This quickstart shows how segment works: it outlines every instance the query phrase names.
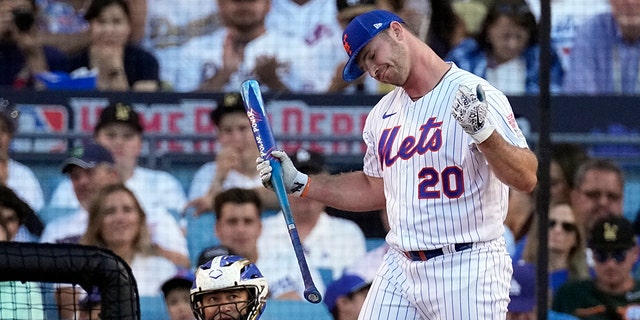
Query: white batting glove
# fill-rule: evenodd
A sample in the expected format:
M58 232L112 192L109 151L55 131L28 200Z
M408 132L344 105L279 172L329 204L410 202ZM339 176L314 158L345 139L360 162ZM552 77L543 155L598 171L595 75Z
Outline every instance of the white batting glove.
M485 95L480 83L476 88L475 92L470 88L464 85L459 86L451 112L453 116L459 123L465 132L472 137L476 144L482 143L495 131L495 127L491 123L487 117L488 106L485 100Z
M309 177L305 174L298 171L294 166L292 161L284 151L273 151L271 155L280 160L283 174L283 179L287 193L299 197L304 195L309 182ZM271 182L272 167L269 161L258 157L256 161L257 165L256 166L258 172L259 172L262 183L268 189L273 190L273 186Z

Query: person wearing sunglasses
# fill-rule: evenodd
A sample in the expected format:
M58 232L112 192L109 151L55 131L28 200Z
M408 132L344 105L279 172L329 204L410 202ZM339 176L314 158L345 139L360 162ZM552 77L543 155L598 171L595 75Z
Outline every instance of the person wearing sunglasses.
M590 236L588 246L593 252L595 275L592 279L566 283L557 290L553 300L552 309L556 311L571 314L582 319L637 319L640 312L640 283L634 280L632 273L633 265L638 259L639 251L630 221L623 217L611 216L598 220L589 232Z
M549 211L548 250L548 259L549 287L552 294L563 284L569 280L578 280L590 278L589 269L587 263L585 241L585 234L582 228L577 224L575 215L570 205L566 202L559 202L551 205ZM535 264L537 260L538 244L541 242L538 235L538 222L537 216L530 227L522 257L523 261L528 263Z

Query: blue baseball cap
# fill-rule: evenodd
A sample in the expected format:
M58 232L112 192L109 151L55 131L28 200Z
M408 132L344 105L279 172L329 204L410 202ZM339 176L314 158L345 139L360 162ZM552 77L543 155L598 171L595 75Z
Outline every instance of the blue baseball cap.
M91 143L87 145L74 148L71 153L70 157L65 160L61 165L62 173L68 173L74 165L86 169L93 168L102 163L105 163L113 165L115 162L110 152L102 146L95 143Z
M510 302L508 305L508 311L513 312L519 312L521 313L534 311L533 310L536 304L536 291L535 293L536 276L535 265L522 261L513 264L513 273L511 281L511 285L509 294L510 298Z
M356 59L360 51L379 33L387 29L393 21L404 23L402 19L393 13L383 10L375 10L362 14L356 17L348 24L343 33L343 46L349 58L343 70L343 79L346 81L352 81L360 77L365 72L356 64Z
M327 287L325 295L323 301L327 307L330 312L333 312L336 306L338 298L354 293L363 289L372 283L365 281L362 277L355 275L349 274L345 274L334 281Z

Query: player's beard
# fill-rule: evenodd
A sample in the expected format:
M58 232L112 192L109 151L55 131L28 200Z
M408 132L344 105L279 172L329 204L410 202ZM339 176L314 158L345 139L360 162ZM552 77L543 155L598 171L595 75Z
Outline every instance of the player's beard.
M408 60L408 56L407 52L403 47L399 46L394 46L392 51L394 54L390 58L390 63L388 63L386 68L383 73L383 78L379 81L390 84L397 86L403 86L407 80L409 71L407 62Z

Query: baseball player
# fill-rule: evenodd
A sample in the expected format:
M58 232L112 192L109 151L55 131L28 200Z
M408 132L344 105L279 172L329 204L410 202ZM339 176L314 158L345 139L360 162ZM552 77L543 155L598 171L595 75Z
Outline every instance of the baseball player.
M358 319L504 319L507 311L512 266L502 237L509 187L528 192L533 190L537 182L537 161L516 123L509 103L504 95L484 80L440 59L428 46L409 31L399 17L387 11L377 10L357 16L343 32L343 45L349 57L342 76L347 81L358 79L365 71L377 80L398 87L382 98L369 114L364 127L363 137L367 147L362 171L326 176L308 176L298 172L287 155L280 150L271 153L282 162L284 184L292 196L309 197L336 208L351 211L367 211L386 207L390 226L386 240L390 246L378 271ZM257 168L266 187L270 187L271 167L268 161L258 160Z

